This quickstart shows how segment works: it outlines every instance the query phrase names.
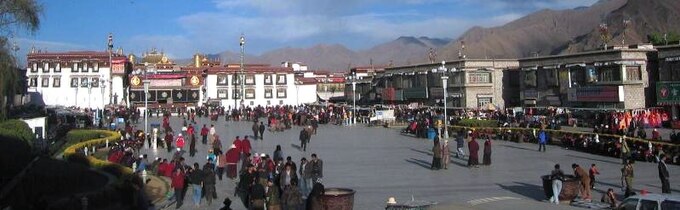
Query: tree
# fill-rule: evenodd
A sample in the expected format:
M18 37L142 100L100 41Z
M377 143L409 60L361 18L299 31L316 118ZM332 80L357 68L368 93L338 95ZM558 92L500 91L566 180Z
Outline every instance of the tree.
M22 83L21 78L18 71L16 59L11 52L11 44L9 43L6 35L16 33L11 30L26 30L31 33L38 30L40 23L40 16L42 13L42 6L37 3L36 0L0 0L0 120L5 120L9 106L9 102L19 90Z
M672 31L667 33L663 33L655 32L648 35L647 36L648 40L654 45L663 45L677 43L680 41L680 34Z

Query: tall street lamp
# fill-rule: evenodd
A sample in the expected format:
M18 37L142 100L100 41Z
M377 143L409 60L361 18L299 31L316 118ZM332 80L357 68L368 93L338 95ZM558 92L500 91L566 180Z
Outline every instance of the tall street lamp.
M355 72L352 72L348 78L351 82L352 86L352 95L353 105L352 109L353 111L351 117L350 115L351 119L350 123L352 124L356 124L356 118L355 116L357 115L356 110L356 86L357 80L361 79L358 77L357 76Z
M241 90L240 96L241 100L241 105L244 106L245 104L244 98L245 94L244 83L244 54L245 38L243 34L241 34L240 41L240 47L241 51L240 58L240 77L239 75Z
M444 113L444 138L449 138L448 129L447 101L448 93L447 88L448 90L448 84L447 82L449 78L448 75L449 71L454 72L456 71L456 68L447 69L445 65L447 63L444 61L441 62L442 66L441 67L431 70L435 73L442 73L442 78L441 76L442 82L443 93Z

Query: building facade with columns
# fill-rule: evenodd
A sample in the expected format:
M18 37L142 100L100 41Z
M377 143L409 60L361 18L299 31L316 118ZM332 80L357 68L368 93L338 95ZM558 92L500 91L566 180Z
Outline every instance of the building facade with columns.
M519 59L520 69L520 97L525 107L546 107L550 106L561 107L610 109L640 109L652 104L653 98L645 97L654 93L650 87L653 80L650 80L649 75L653 75L653 66L649 62L656 50L651 45L641 45L626 47L615 47L604 50L592 51L572 54L537 57Z
M27 66L28 92L39 95L45 105L56 105L80 107L98 109L110 104L119 104L125 91L122 84L127 62L127 58L122 54L122 50L110 53L106 51L83 51L61 52L40 52L33 50L27 54ZM33 97L31 100L40 100Z

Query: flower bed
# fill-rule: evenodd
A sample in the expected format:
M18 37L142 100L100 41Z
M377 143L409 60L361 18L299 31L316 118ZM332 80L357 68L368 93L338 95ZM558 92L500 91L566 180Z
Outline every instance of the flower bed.
M92 139L73 144L65 149L63 155L66 160L80 154L76 152L86 147L93 147L91 146L99 147L106 144L108 139L110 145L111 144L121 140L121 135L117 132L105 130L76 130L81 133L77 136L98 136L99 138ZM114 175L123 175L132 173L132 169L115 163L112 163L106 160L102 160L98 159L93 156L86 156L85 158L89 161L90 166L99 169L108 169L107 172L113 172ZM108 171L112 169L118 170L118 172Z

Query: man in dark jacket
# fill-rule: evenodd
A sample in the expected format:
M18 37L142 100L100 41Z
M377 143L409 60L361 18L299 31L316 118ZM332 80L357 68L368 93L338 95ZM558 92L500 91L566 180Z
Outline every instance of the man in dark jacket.
M207 201L208 205L211 205L213 199L217 197L215 189L216 179L215 173L214 172L212 168L205 168L203 172L204 174L204 178L203 182L204 186L204 194Z
M299 139L301 142L301 148L304 150L302 151L306 151L306 149L309 139L309 133L304 129L303 128L300 132Z
M259 136L261 140L263 140L263 136L265 129L265 124L264 126L263 122L260 122L259 129Z
M258 140L259 127L257 123L257 121L255 121L252 126L252 129L251 127L254 136L254 140Z
M313 154L311 155L312 159L310 162L311 168L311 175L310 173L313 183L321 182L319 181L322 177L323 179L323 162L322 160L318 158L316 154Z
M462 159L465 155L464 151L465 139L465 135L464 131L460 131L456 137L456 145L457 150L456 157Z
M244 207L249 208L250 206L250 190L255 181L255 168L252 164L248 164L247 169L247 171L243 171L240 175L240 179L238 184L237 187L236 193L240 197Z
M193 199L194 204L196 207L200 206L200 202L202 194L203 180L204 179L203 172L199 167L199 163L194 163L194 167L190 172L189 176L189 181L191 184L193 191L192 199Z
M265 189L261 184L257 183L251 187L250 195L251 209L256 210L264 210L265 208L265 203L266 193Z

